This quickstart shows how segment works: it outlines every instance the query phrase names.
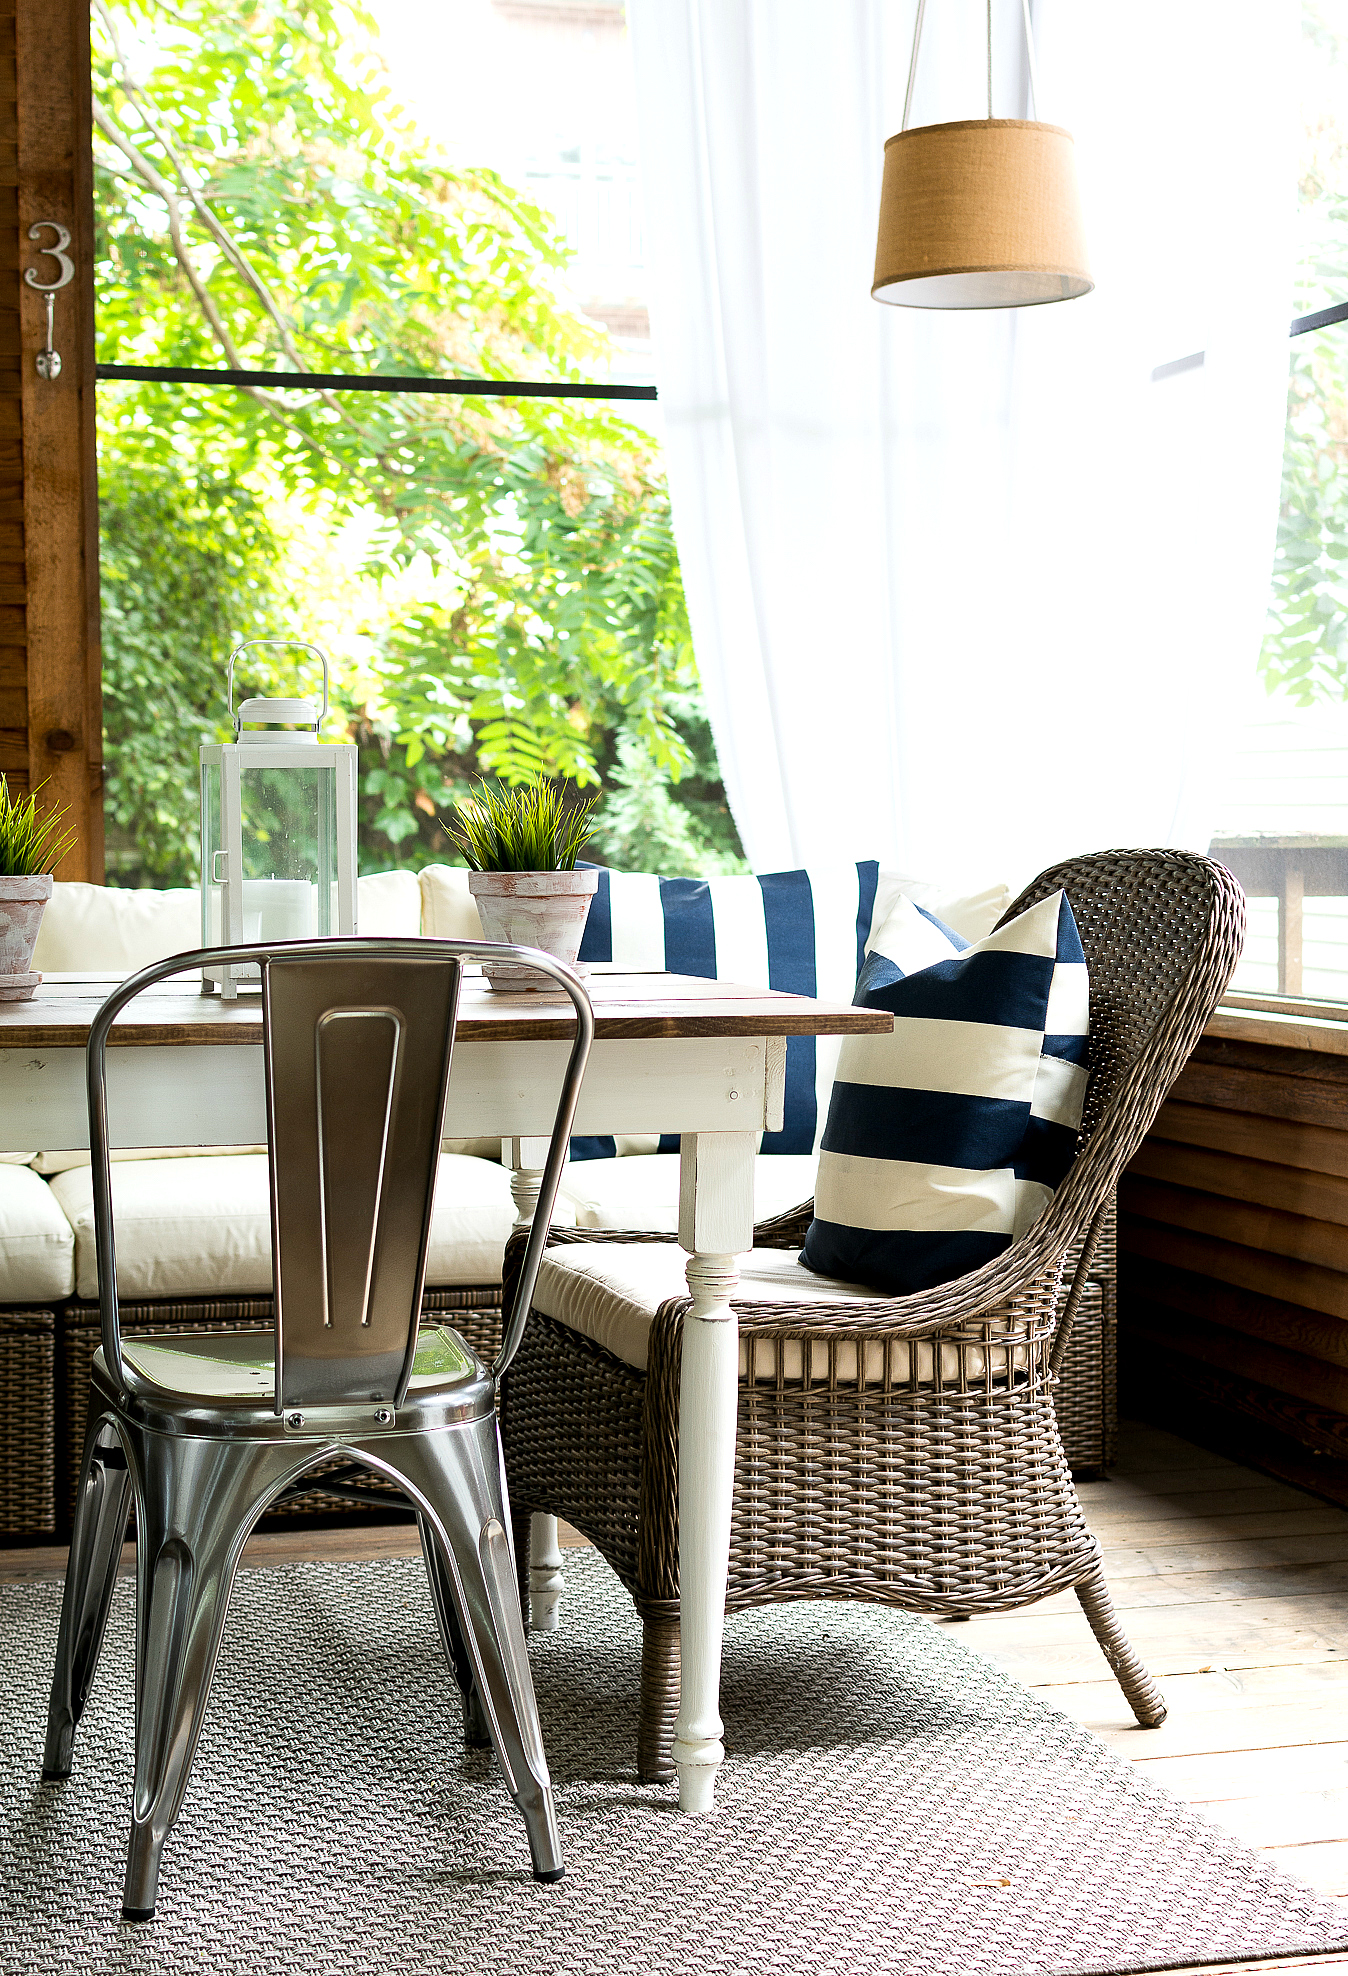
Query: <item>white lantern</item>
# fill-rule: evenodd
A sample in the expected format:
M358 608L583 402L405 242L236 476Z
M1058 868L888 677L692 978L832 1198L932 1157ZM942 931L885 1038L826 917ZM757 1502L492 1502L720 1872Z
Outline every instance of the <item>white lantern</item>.
M289 640L258 638L238 647L229 660L227 694L235 741L201 746L202 945L207 947L356 934L356 746L318 742L329 699L328 663L320 647ZM322 707L309 698L251 698L233 708L235 664L248 649L259 646L292 646L317 654L323 666ZM240 985L259 984L256 963L203 969L203 991L234 1000Z

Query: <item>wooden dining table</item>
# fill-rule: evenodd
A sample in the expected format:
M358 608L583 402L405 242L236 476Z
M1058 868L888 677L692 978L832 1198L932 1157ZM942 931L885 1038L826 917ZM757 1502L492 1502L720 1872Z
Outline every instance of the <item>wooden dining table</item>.
M738 1332L733 1306L738 1258L752 1246L755 1159L760 1133L782 1127L787 1038L888 1031L889 1015L721 981L596 966L588 975L597 1028L573 1129L582 1135L681 1134L679 1230L691 1303L683 1335L679 1483L682 1690L673 1750L683 1811L709 1812L723 1752L719 1689L737 1424ZM256 996L226 1003L183 980L158 984L131 1003L112 1027L107 1063L110 1129L114 1148L252 1145L267 1140L260 1003ZM468 973L461 997L446 1120L447 1134L500 1138L520 1219L533 1213L574 1021L570 1004L560 994L492 991L477 973ZM0 1152L89 1146L83 1052L92 1020L116 979L53 975L25 1002L0 1003ZM539 1594L555 1589L544 1542Z

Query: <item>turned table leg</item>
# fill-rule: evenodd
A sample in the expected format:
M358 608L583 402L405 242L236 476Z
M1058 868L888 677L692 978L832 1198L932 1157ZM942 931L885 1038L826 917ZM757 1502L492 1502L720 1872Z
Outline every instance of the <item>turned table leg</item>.
M693 1302L683 1329L679 1440L679 1546L681 1650L681 1696L672 1753L678 1771L681 1809L693 1815L712 1811L716 1772L724 1758L718 1697L733 1493L738 1390L738 1326L730 1301L738 1282L737 1257L752 1245L755 1133L683 1134L681 1154L680 1245L690 1252L686 1275Z

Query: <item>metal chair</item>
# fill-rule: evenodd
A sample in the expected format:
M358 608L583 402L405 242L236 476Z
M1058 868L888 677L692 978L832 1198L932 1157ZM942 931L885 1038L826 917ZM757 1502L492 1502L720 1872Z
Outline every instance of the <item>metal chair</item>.
M571 969L535 950L453 941L355 939L215 949L174 956L131 977L104 1004L91 1029L86 1062L103 1344L94 1361L88 1434L61 1616L43 1771L48 1782L70 1775L74 1734L91 1688L131 1505L137 1532L137 1683L134 1805L122 1913L130 1921L153 1916L161 1852L184 1798L236 1567L250 1528L285 1488L336 1454L386 1478L407 1494L419 1518L431 1590L448 1658L463 1694L467 1741L491 1742L526 1826L536 1879L556 1881L564 1871L517 1594L495 1406L498 1383L521 1338L594 1030L589 997ZM120 1340L104 1061L114 1019L143 990L170 975L224 959L260 962L272 1212L274 1331ZM500 956L523 959L552 978L575 1005L576 1025L524 1268L497 1359L489 1371L449 1328L418 1328L463 962Z

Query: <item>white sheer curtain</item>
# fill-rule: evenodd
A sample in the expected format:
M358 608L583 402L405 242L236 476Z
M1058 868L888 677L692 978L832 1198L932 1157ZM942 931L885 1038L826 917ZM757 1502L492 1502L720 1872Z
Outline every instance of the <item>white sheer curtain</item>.
M1209 766L1223 745L1224 709L1255 664L1271 569L1286 377L1294 166L1289 77L1296 24L1291 0L1036 0L1041 117L1074 130L1097 291L1081 301L1018 312L929 313L876 306L869 292L883 139L898 128L915 0L628 0L637 76L657 349L675 519L700 665L732 808L756 868L873 854L917 872L1029 876L1055 857L1114 843L1207 844ZM929 0L913 122L985 113L984 0ZM996 0L997 115L1026 115L1018 0ZM1202 362L1153 381L1156 369L1203 352Z

